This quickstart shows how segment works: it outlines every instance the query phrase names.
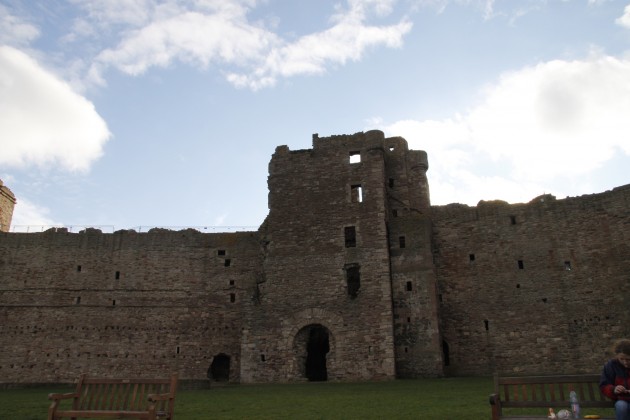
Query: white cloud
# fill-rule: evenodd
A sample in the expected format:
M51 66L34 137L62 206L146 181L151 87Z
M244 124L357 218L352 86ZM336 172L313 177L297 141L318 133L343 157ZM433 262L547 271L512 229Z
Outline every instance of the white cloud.
M350 60L359 60L367 48L382 45L392 48L402 46L402 37L411 30L411 23L405 20L391 26L371 26L365 23L371 15L379 17L391 13L394 0L351 0L347 8L339 8L332 18L334 25L326 30L301 37L294 42L288 42L266 28L261 23L248 21L248 14L255 2L225 2L209 1L197 3L195 7L169 3L152 11L150 21L138 28L124 32L124 37L116 47L104 50L97 57L90 71L90 77L93 82L104 84L104 71L111 66L131 75L142 74L152 67L168 67L176 60L205 68L213 62L234 70L226 70L226 78L236 86L257 89L275 84L279 77L289 77L301 74L320 74L326 71L327 66L343 64Z
M0 44L19 46L27 44L40 36L40 30L35 26L24 21L18 17L11 14L9 10L0 3Z
M624 10L624 14L615 21L617 24L629 29L630 29L630 5L627 5Z
M526 201L545 192L557 193L560 197L591 192L590 175L619 153L630 156L630 61L604 56L597 56L581 61L551 61L503 75L497 83L484 89L484 100L464 115L443 121L400 121L385 127L388 132L405 137L413 148L426 150L429 154L432 201L441 204L456 201L474 205L479 199L503 199L507 201Z
M103 146L110 136L106 123L96 112L92 103L76 93L65 83L43 68L35 61L19 50L6 46L0 48L0 151L0 164L15 167L24 167L32 165L43 166L53 164L68 170L87 170L92 163L101 156Z
M17 203L14 209L12 221L12 227L11 231L38 231L53 226L63 226L63 224L55 221L49 217L49 208L38 206L27 199L23 197L18 197Z

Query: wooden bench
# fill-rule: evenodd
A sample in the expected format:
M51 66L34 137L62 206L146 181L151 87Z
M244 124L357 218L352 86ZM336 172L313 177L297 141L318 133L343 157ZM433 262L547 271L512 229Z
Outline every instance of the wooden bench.
M177 374L173 374L170 378L160 379L113 379L91 378L83 373L78 380L75 392L62 394L49 394L48 398L53 401L48 412L48 420L55 420L65 418L129 418L154 420L159 419L173 420L173 414L177 383ZM72 399L65 404L61 401Z
M581 417L589 413L589 409L614 409L614 402L606 398L599 390L600 374L585 374L581 375L540 376L518 377L501 377L494 375L494 393L490 395L490 401L492 412L492 420L509 419L533 419L548 418L548 408L554 408L556 413L561 409L570 410L569 392L573 390L577 394L581 410ZM540 408L540 414L504 414L503 408ZM614 411L611 411L612 417L601 417L601 419L614 419Z

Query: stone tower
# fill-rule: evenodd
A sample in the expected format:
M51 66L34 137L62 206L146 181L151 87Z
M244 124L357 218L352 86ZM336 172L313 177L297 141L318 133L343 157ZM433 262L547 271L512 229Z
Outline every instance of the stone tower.
M424 152L410 151L402 138L385 138L381 130L322 138L313 135L313 149L292 151L286 146L278 146L269 166L269 214L260 231L264 246L263 277L258 284L258 303L248 308L241 350L241 379L245 382L297 380L346 380L389 379L422 375L434 376L442 374L441 352L438 330L435 275L432 264L430 210L428 187L426 178L427 158Z
M14 195L8 187L4 186L2 180L0 180L0 231L4 232L8 232L10 228L11 224L14 207L16 203L16 199Z

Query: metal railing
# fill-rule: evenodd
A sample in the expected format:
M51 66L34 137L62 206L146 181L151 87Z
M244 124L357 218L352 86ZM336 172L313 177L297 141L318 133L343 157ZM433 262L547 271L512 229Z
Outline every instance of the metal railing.
M104 233L113 233L118 230L132 230L139 233L145 233L153 229L161 229L173 231L179 231L191 229L204 233L244 232L258 230L258 226L175 226L153 225L145 225L116 229L114 225L12 225L8 232L21 233L37 233L47 231L54 228L56 231L63 230L72 233L78 233L87 229L97 229Z

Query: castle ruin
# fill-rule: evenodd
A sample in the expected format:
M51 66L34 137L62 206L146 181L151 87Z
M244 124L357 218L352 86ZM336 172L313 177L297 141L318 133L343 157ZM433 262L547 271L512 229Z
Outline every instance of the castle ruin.
M0 233L0 384L72 382L81 371L102 376L145 376L177 371L183 380L255 383L265 382L382 380L450 375L484 375L496 372L523 373L574 373L599 371L612 339L630 336L628 301L630 290L630 185L602 193L559 200L545 194L528 203L511 205L501 201L481 202L475 207L458 204L431 207L427 177L428 163L426 152L409 150L406 140L374 131L313 139L312 149L291 151L286 145L277 147L269 165L269 215L256 232L204 233L191 229L176 231L155 228L145 234L126 229L109 234L91 228L75 234L59 228L37 233Z

